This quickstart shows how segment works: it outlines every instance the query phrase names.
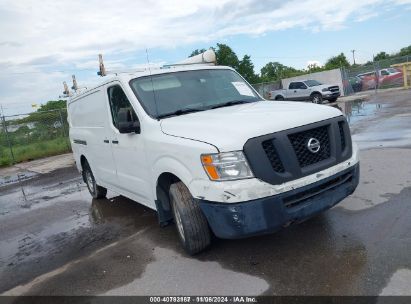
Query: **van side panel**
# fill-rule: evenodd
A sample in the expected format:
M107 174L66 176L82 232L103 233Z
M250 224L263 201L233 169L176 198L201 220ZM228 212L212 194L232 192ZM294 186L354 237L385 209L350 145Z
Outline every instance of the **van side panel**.
M98 184L103 185L115 182L116 176L116 172L110 144L107 135L107 125L108 113L104 91L100 89L91 92L69 103L68 108L69 112L70 136L74 156L80 170L80 159L81 155L85 156L92 170Z
M104 103L104 96L102 90L97 90L90 93L81 98L74 101L69 104L70 115L71 123L71 127L76 128L104 128L107 117L106 112L106 107Z

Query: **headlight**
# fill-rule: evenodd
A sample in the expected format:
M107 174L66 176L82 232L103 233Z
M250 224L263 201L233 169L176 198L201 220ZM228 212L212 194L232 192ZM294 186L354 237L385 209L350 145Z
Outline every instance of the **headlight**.
M328 88L324 88L323 87L322 92L326 92L330 90Z
M201 155L202 164L206 172L211 180L216 181L232 180L250 178L254 176L242 151L237 151L235 152L231 152L215 154L207 154Z

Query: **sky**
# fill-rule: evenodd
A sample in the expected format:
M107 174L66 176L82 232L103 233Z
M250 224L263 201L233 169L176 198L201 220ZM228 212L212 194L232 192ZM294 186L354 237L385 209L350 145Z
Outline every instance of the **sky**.
M207 48L218 43L227 43L240 58L246 54L250 55L257 73L268 61L277 61L296 68L305 68L309 63L316 62L321 65L330 57L343 52L352 61L351 50L355 50L356 63L363 63L371 59L373 55L381 51L392 53L411 44L411 0L340 0L326 1L322 0L292 1L270 0L213 0L201 1L179 0L122 0L112 1L90 0L86 1L76 0L64 1L54 0L31 1L27 0L0 0L0 104L6 116L33 111L32 104L39 104L58 99L63 90L62 82L66 81L71 85L71 75L75 74L79 85L89 86L98 82L98 54L103 53L107 70L126 69L138 67L147 63L147 54L150 62L155 64L172 63L184 59L195 49Z

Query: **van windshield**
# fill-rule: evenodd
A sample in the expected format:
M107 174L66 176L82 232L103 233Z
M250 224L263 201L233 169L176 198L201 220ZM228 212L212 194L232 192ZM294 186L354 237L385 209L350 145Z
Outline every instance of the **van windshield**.
M247 83L234 71L227 69L211 69L209 70L201 70L174 72L169 73L136 78L130 81L130 85L146 112L151 116L155 118L163 118L198 111L202 111L220 107L229 106L241 103L255 102L261 99Z

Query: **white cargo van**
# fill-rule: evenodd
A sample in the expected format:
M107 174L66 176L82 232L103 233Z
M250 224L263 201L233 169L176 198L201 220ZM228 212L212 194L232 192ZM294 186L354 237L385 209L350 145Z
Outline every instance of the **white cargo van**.
M192 64L116 74L102 78L101 84L71 98L68 103L71 142L76 163L93 198L103 198L109 189L157 211L160 225L174 221L182 244L188 253L195 254L210 245L212 233L221 238L240 238L275 231L292 223L298 223L335 205L355 190L359 180L359 163L356 145L352 143L348 124L340 111L332 107L321 105L265 100L231 67Z

